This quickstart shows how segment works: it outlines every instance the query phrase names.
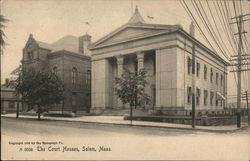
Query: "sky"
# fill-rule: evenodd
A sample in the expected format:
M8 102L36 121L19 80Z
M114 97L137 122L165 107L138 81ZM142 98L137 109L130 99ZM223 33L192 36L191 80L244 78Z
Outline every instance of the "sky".
M7 44L4 51L1 64L2 68L1 75L1 81L3 82L5 78L10 77L10 73L19 65L22 57L22 50L30 34L32 34L36 40L42 41L48 43L52 43L61 38L67 35L81 36L87 33L92 36L92 42L95 41L124 24L128 21L137 5L142 16L147 23L164 24L181 24L186 31L189 31L190 18L178 0L1 0L1 14L11 21L7 23L4 31L7 37L6 40ZM229 73L229 80L228 85L230 88L228 93L235 93L235 83L232 76ZM207 45L206 41L202 37L196 29L196 38ZM243 11L249 13L249 2L245 1L243 7ZM153 17L153 19L146 18L148 16ZM91 25L85 25L87 21Z

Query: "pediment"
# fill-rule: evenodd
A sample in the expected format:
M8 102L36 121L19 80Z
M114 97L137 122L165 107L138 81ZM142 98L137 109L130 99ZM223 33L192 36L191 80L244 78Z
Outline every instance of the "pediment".
M129 41L130 41L147 37L158 34L166 32L170 30L170 28L149 27L141 26L127 26L119 29L119 28L115 31L111 33L94 43L91 48L96 48L110 45L124 42Z

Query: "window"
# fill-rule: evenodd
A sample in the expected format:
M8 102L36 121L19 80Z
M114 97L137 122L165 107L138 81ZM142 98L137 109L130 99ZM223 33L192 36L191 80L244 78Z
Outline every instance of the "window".
M77 70L74 66L73 68L72 71L72 83L75 84L76 83L77 75Z
M223 83L224 79L222 73L221 75L221 86L223 86Z
M56 76L58 72L58 71L57 67L55 67L57 66L53 67L53 72Z
M197 63L196 68L197 68L197 72L196 73L197 77L199 77L200 67L200 63Z
M208 79L207 78L207 67L208 66L204 65L204 80Z
M219 74L220 73L216 73L216 84L218 84Z
M191 104L192 96L192 87L187 87L187 100L188 104Z
M210 95L210 104L212 107L213 103L214 91L213 93L211 90Z
M189 56L187 61L189 62L187 63L188 69L188 74L191 74L192 68L192 61L190 57Z
M34 59L34 53L35 52L31 51L29 52L28 53L28 59L30 60Z
M206 90L204 90L204 106L208 105L207 104L208 91Z
M196 90L196 104L199 105L200 105L200 89L198 87Z
M216 102L215 103L217 107L219 102L219 97L217 93L216 94Z
M9 101L9 108L14 108L15 106L13 101Z
M210 76L210 81L212 84L213 80L213 69L211 67Z

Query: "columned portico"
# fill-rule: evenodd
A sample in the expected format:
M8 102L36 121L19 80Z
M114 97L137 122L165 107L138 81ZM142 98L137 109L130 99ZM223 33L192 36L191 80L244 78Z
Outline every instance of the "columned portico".
M221 73L220 69L225 66L226 62L184 31L180 25L167 25L147 24L142 18L137 8L129 22L92 44L90 48L92 52L92 110L106 111L111 112L108 109L119 111L128 111L128 105L123 105L120 99L118 99L114 91L114 83L115 77L122 77L123 69L125 67L134 72L144 69L147 71L146 79L148 83L145 88L144 92L151 96L152 105L145 105L145 108L138 108L142 111L157 112L160 110L160 113L173 115L178 114L184 114L185 110L190 110L189 87L191 80L191 75L188 71L187 61L191 51L190 44L195 41L197 48L197 62L201 67L201 71L196 76L199 87L202 94L208 90L212 90L220 92L224 89L224 95L226 95L226 82L222 88L205 80L203 75L204 71L202 70L205 66L211 68L216 69L216 71ZM200 104L200 110L211 106ZM223 106L217 106L218 110L222 110Z

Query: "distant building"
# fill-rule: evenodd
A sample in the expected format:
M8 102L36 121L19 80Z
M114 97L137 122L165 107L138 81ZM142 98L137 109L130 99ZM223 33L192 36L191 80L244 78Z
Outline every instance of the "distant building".
M52 111L68 112L66 111L78 112L83 111L88 112L91 105L91 95L90 91L91 87L91 62L90 53L87 48L91 41L91 36L86 34L78 38L73 36L66 36L52 44L49 44L35 40L31 34L23 50L23 57L22 62L23 70L27 70L33 68L39 70L48 70L52 71L57 74L64 84L65 88L64 98L61 104L55 105L53 106Z
M5 84L1 85L1 113L17 112L15 111L17 111L17 107L19 103L19 111L22 111L22 105L21 101L20 96L17 96L14 89L10 87L9 86L9 79L6 79Z
M123 72L123 67L126 67L133 71L137 71L144 67L148 72L147 79L149 83L145 91L151 96L152 104L138 108L148 112L155 112L159 111L164 114L175 115L189 115L191 111L192 97L192 49L194 49L196 56L195 68L196 90L196 108L197 114L208 113L218 113L222 112L226 106L227 88L227 67L228 63L221 58L217 53L215 53L194 38L194 27L190 26L190 34L183 30L180 25L149 24L144 21L137 8L128 22L92 44L90 48L92 52L92 104L91 111L94 113L105 113L105 111L122 111L126 112L129 106L123 105L116 95L113 86L115 77L121 76Z

